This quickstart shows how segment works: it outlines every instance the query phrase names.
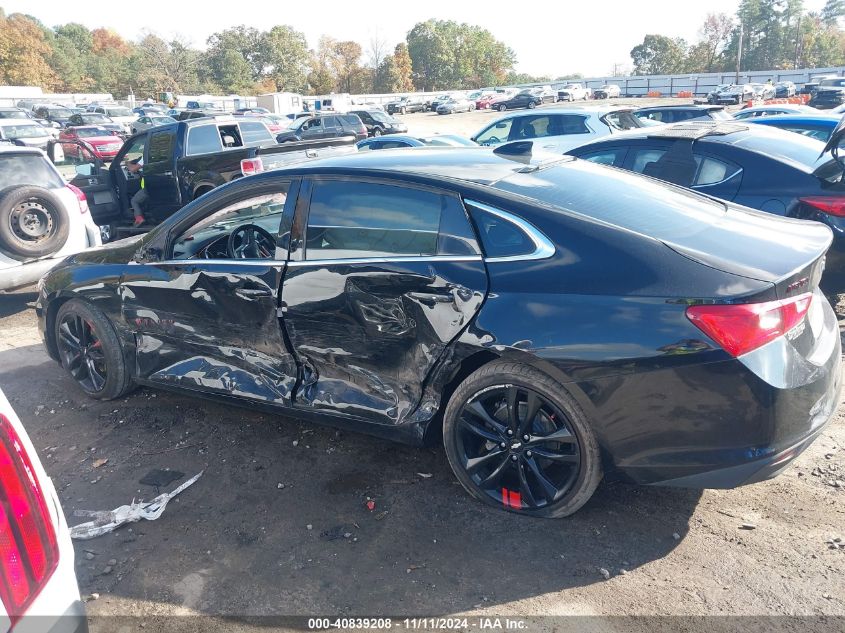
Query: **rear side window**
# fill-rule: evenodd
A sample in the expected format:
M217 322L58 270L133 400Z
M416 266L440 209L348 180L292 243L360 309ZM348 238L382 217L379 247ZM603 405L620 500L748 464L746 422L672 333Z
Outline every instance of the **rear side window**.
M0 155L0 181L3 187L22 185L33 185L50 189L56 189L64 187L64 183L62 179L51 167L43 155L33 154L26 155Z
M468 254L472 252L474 241L461 205L455 198L427 191L384 184L341 181L316 182L312 195L306 234L306 260L312 260L404 256L432 256L436 254ZM445 218L444 233L449 235L440 241L441 218ZM461 217L465 225L461 229Z
M732 162L703 156L699 154L692 154L695 162L695 167L691 182L682 184L693 187L698 186L711 185L725 180L736 174L741 168ZM642 149L635 151L633 163L631 168L633 171L658 178L662 178L660 160L666 153L666 149Z
M602 119L607 125L616 130L625 130L638 128L643 126L631 112L625 111L608 114Z
M160 132L152 134L149 142L148 157L149 164L168 161L172 158L173 150L174 134L171 132Z
M188 133L187 152L190 155L203 154L222 151L221 137L218 131L217 126L213 125L204 125L191 128Z
M489 212L470 205L469 209L481 240L484 254L486 258L510 257L530 254L535 251L536 246L532 240L517 226L508 220Z
M599 164L611 166L621 166L623 162L627 149L621 148L616 149L608 149L595 151L579 155L578 157L584 160Z
M357 128L361 122L361 119L355 114L347 114L345 115L340 115L339 117L346 126L356 127Z
M239 123L242 139L244 144L274 143L273 137L264 124L256 121L248 121Z

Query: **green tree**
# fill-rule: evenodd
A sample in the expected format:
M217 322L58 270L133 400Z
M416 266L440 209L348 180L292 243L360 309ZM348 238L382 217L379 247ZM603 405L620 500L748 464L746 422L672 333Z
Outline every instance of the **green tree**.
M414 90L412 71L413 66L406 42L401 42L396 45L393 55L389 59L391 60L393 69L393 82L390 88L390 92L410 92Z
M90 75L90 65L92 57L93 35L83 24L69 23L55 27L51 43L51 54L49 58L49 64L56 76L55 89L62 92L83 92L91 89L97 83Z
M634 74L643 75L653 75L672 74L684 72L687 47L682 39L673 39L662 35L650 34L645 36L643 42L632 49L630 54L634 64Z
M281 25L272 28L264 37L265 62L267 66L267 73L274 83L276 91L304 92L307 88L307 79L309 64L309 54L305 35L289 26Z
M828 26L836 26L841 18L845 17L845 0L827 0L820 17L823 23Z
M267 39L261 32L254 28L241 25L212 34L207 40L207 49L204 57L205 64L216 83L226 90L238 92L262 78L268 60ZM236 55L240 57L240 61L235 61Z

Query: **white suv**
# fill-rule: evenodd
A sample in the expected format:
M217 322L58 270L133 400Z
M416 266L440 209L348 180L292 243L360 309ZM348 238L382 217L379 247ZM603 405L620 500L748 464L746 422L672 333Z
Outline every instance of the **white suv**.
M53 483L46 474L29 437L4 394L0 390L0 536L0 631L65 631L69 633L88 633L84 606L81 601L74 566L74 552L68 530Z
M56 168L41 150L0 143L0 269L0 291L10 290L35 283L45 273L65 257L101 243L100 231L91 218L85 196L78 188L66 183Z

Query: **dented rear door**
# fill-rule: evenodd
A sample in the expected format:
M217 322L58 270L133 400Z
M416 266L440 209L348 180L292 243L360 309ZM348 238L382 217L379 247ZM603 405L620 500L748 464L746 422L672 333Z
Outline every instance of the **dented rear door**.
M460 198L450 193L409 184L357 179L320 178L305 186L294 224L294 243L302 245L291 254L281 293L282 323L303 371L294 402L297 407L338 414L380 424L397 425L409 420L420 403L424 382L435 362L477 313L487 292L486 270Z

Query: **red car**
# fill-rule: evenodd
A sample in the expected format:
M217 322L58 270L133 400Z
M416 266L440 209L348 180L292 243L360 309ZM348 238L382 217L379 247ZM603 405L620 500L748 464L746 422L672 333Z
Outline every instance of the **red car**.
M493 103L509 98L507 93L496 93L486 95L476 101L476 109L491 109Z
M122 139L105 128L93 126L80 126L63 129L59 137L59 142L64 141L68 142L63 148L65 155L77 156L79 152L78 146L67 141L81 141L85 143L96 157L102 160L112 160L124 144Z
M276 134L280 133L288 127L291 121L289 118L278 115L272 114L266 114L259 117L267 126L271 133Z

